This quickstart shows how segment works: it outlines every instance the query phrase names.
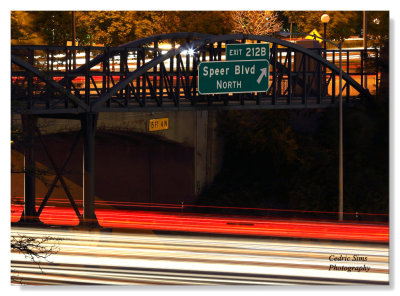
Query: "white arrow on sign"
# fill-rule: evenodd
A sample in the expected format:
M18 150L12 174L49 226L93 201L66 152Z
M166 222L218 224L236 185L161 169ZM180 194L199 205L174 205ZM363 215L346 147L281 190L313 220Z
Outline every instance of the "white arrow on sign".
M260 84L262 79L265 75L266 78L267 74L267 68L263 68L259 70L261 71L261 73L257 80L257 83Z

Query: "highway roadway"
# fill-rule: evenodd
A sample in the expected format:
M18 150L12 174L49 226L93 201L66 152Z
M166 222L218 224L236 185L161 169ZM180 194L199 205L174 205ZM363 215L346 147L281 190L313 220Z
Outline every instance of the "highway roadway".
M50 241L46 242L47 247L56 246L59 252L48 257L48 261L42 260L39 265L26 258L23 254L11 252L11 268L15 284L42 285L73 285L96 284L119 285L230 285L234 284L249 285L335 284L389 284L389 249L387 243L349 242L328 240L296 239L236 236L203 234L191 235L161 233L148 230L132 230L118 231L107 229L87 231L74 228L51 227L41 228L12 227L11 235L39 238L51 237Z

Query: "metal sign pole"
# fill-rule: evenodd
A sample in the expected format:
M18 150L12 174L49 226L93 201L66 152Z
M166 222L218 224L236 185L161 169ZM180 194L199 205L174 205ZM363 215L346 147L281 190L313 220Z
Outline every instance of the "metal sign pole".
M339 70L340 68L339 77L339 210L339 221L343 221L343 109L342 86L342 44L340 41L339 46Z

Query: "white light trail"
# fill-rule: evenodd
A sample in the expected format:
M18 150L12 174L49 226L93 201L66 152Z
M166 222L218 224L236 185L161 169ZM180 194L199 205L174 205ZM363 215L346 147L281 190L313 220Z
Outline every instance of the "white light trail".
M72 284L95 283L124 285L129 284L255 284L335 283L340 284L359 283L372 284L387 284L389 279L388 268L388 246L383 244L326 242L316 241L302 241L221 237L165 235L152 233L110 233L106 231L46 230L27 228L12 229L12 234L20 233L35 237L49 236L60 239L60 251L49 258L54 264L43 263L43 274L37 266L26 260L23 254L12 253L12 269L29 283ZM357 266L368 265L370 272L350 272L328 270L331 264L347 266ZM329 260L330 255L367 256L368 262L334 262Z

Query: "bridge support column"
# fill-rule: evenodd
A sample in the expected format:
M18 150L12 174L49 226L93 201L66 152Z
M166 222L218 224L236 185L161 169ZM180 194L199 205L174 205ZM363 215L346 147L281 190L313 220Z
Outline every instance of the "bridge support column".
M98 116L98 114L87 113L82 116L81 120L81 124L83 132L84 138L83 165L83 210L82 221L80 225L81 227L90 228L100 227L95 212L95 134Z
M195 125L195 137L194 141L195 151L195 195L198 196L202 191L207 190L212 183L215 177L218 173L222 165L223 153L222 144L217 135L217 123L216 112L203 110L204 111L196 111L195 116L196 116Z
M23 142L24 148L24 209L21 217L19 222L32 224L33 223L40 223L39 217L36 208L36 203L35 196L36 192L35 187L36 176L35 155L35 149L34 145L35 131L37 123L37 117L32 115L25 115L21 115L23 132L24 138Z

